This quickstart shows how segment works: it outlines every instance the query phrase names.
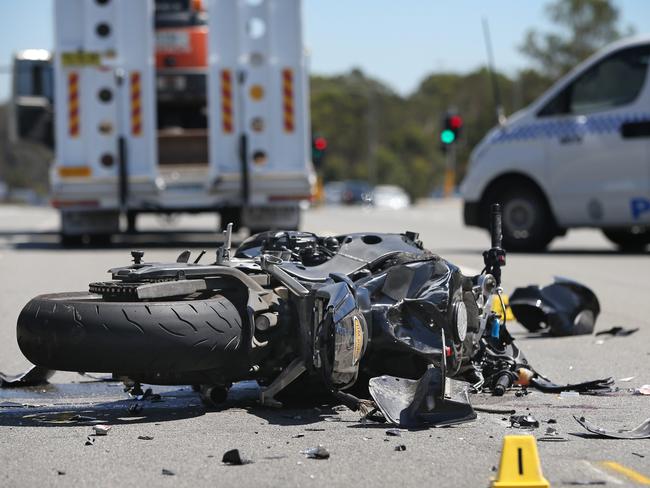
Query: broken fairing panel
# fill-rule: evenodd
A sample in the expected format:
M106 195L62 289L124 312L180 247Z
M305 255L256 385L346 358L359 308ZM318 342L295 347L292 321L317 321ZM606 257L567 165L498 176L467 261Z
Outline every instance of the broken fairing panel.
M618 439L626 439L630 440L635 439L646 439L650 438L650 417L633 429L629 430L622 429L616 430L608 430L595 425L588 421L583 417L574 416L574 419L584 428L591 433L604 437Z
M406 428L426 426L440 426L456 424L474 420L477 416L471 406L468 395L468 385L451 379L450 384L454 394L445 395L445 378L440 369L432 367L418 380L413 380L388 376L383 376L370 379L369 384L369 390L376 404L386 419L390 422Z
M591 334L600 311L600 306L597 298L593 291L577 282L557 277L554 283L542 288L536 285L531 285L525 288L517 288L510 297L510 306L514 315L519 322L531 332L545 331L555 336Z

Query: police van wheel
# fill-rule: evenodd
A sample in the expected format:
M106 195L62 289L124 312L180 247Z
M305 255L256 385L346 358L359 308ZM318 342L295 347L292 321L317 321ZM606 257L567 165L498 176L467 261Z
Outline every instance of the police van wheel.
M629 229L607 229L603 230L605 237L613 243L617 245L621 251L628 252L643 252L650 242L650 229L644 228L633 228Z
M515 189L506 190L500 199L502 206L503 246L507 251L543 251L554 237L552 219L547 205L542 195L532 187L521 186Z

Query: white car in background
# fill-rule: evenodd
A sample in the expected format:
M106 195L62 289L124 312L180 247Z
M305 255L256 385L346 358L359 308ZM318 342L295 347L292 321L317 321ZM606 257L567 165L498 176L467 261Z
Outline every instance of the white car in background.
M403 189L398 186L392 185L378 185L372 190L371 199L373 206L391 209L403 209L410 206L410 199L407 193Z

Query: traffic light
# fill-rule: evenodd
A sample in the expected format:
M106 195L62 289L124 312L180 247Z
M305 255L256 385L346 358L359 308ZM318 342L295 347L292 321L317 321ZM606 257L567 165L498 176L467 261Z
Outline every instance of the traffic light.
M315 166L320 166L324 159L328 144L326 138L319 136L313 136L312 139L312 160Z
M442 129L440 133L440 140L443 151L446 151L447 147L455 142L460 135L463 124L463 120L461 116L449 111L445 113L442 125Z

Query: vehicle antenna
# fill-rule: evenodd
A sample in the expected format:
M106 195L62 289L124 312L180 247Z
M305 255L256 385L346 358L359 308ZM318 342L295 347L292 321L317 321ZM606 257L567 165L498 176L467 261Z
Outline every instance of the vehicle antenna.
M490 82L493 93L493 97L496 113L497 122L501 127L506 123L506 118L502 103L501 102L500 91L497 77L496 77L494 57L492 49L491 37L489 29L489 25L487 19L483 16L482 23L485 43L488 61L488 65L487 67L490 78Z

